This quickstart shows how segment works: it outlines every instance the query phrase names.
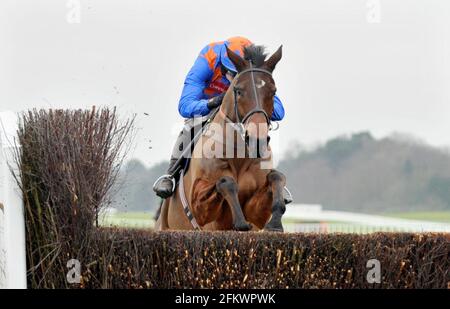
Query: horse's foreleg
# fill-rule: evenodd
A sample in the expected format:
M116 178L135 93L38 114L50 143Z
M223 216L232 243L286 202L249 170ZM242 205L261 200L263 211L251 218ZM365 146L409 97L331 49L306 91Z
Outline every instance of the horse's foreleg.
M246 203L244 207L244 214L246 219L253 224L259 229L263 229L266 224L269 220L271 216L272 212L272 193L267 180L263 187L260 187Z
M232 214L233 222L233 229L241 231L247 231L251 229L251 225L246 221L238 198L238 185L235 180L231 177L227 176L222 176L216 183L216 190L221 194L228 204L230 208Z
M275 170L273 170L266 175L266 181L263 186L259 188L247 202L245 205L244 210L245 217L252 223L260 229L264 229L272 231L284 231L281 222L281 217L285 211L285 207L283 195L283 189L285 182L285 176L281 173Z
M272 215L270 221L265 225L264 229L270 231L283 231L281 220L282 216L285 212L286 208L284 200L283 192L286 181L285 175L276 170L272 170L268 175L267 173L267 179L272 196Z

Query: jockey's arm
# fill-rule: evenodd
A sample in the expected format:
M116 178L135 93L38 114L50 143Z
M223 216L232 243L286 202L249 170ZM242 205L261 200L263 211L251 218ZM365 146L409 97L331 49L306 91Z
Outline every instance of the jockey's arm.
M183 118L192 118L196 116L202 116L207 115L210 111L207 105L209 99L204 99L204 95L203 92L207 82L211 79L213 73L208 64L205 58L200 55L196 60L193 66L187 75L185 81L178 107L179 112Z
M279 121L283 119L285 114L284 108L281 101L277 95L275 95L274 98L274 109L271 118L271 120L275 121Z

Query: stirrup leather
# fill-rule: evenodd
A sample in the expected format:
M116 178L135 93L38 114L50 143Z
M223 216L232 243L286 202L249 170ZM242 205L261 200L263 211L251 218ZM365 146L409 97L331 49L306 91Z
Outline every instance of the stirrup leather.
M287 194L288 195L284 198L285 202L286 200L290 202L287 203L291 203L293 201L293 197L291 193L287 187L285 186L284 185L284 190Z

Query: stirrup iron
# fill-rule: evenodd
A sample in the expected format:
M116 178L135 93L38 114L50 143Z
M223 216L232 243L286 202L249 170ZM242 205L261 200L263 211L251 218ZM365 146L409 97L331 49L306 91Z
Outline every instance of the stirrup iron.
M163 178L169 178L172 182L172 192L175 192L176 185L176 181L173 175L167 174L165 174L156 179L152 187L155 192L156 186Z

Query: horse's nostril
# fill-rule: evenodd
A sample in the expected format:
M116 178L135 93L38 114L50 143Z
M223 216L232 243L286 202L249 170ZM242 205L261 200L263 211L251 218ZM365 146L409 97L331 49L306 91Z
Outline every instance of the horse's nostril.
M269 137L271 136L267 136L267 144L269 144L271 138Z

